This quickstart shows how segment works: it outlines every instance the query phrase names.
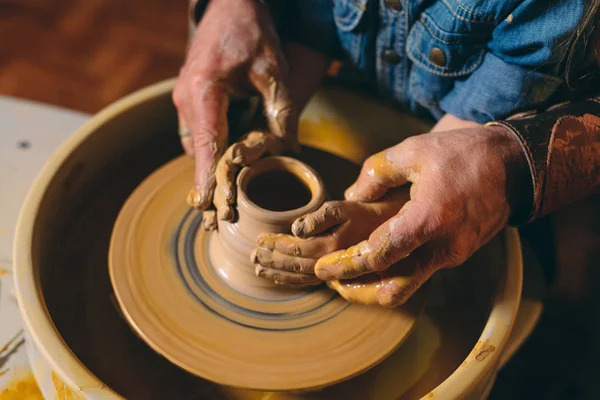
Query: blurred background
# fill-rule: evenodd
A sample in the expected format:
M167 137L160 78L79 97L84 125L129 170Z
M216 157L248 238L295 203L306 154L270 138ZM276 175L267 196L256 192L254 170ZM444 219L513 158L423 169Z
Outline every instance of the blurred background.
M188 4L186 0L0 0L0 94L39 101L88 113L94 113L121 97L137 89L164 79L176 76L183 61L188 32Z

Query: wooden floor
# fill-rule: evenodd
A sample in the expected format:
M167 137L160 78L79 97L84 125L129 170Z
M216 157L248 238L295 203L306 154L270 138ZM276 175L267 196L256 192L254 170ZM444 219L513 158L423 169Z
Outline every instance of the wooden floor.
M176 76L183 59L187 37L187 0L0 0L0 95L9 95L53 104L90 113L95 112L117 99L139 88L166 78Z
M183 59L187 37L187 0L0 0L0 94L35 100L85 112L94 113L115 100L139 88L176 75ZM598 337L578 328L582 318L577 312L559 307L549 307L533 337L500 376L491 399L578 399L597 398L594 393L587 392L580 387L596 387L596 384L581 385L581 380L592 382L599 378L597 360L589 352L590 348L598 348ZM598 321L597 310L593 319Z

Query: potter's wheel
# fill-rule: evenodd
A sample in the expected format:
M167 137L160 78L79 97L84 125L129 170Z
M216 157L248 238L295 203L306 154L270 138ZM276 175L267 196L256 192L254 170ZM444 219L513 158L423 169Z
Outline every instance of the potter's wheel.
M350 378L380 362L398 347L414 327L420 307L420 296L416 297L404 307L391 309L350 304L323 285L314 288L294 291L272 287L256 292L247 291L229 279L226 269L221 268L223 249L218 246L218 233L201 230L201 213L190 209L184 200L193 178L193 161L186 157L180 157L168 163L149 176L132 194L122 209L114 226L109 259L111 278L121 309L136 333L155 350L173 363L194 374L224 385L265 390L296 390L317 388ZM336 171L348 167L343 163L326 168L331 172L322 177L326 187L331 188L334 195L342 190ZM323 152L309 150L303 154L326 163L344 161Z

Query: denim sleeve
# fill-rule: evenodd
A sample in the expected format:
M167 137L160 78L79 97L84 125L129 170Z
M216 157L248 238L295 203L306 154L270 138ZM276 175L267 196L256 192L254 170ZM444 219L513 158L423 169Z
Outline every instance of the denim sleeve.
M443 111L464 119L484 123L502 118L521 110L537 106L547 101L564 83L564 77L560 67L566 50L565 42L576 29L584 14L587 2L583 0L525 0L507 18L495 27L491 39L487 44L487 50L481 65L466 79L455 83L454 88L440 101L440 106Z

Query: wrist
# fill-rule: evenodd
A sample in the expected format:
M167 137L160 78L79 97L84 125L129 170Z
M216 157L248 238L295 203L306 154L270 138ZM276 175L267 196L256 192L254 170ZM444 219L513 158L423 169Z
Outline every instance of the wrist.
M498 146L505 170L506 178L506 194L507 200L510 210L510 214L508 223L511 225L519 225L528 221L530 217L533 206L533 178L526 151L518 137L509 129L501 125L488 125L485 129L492 134Z

